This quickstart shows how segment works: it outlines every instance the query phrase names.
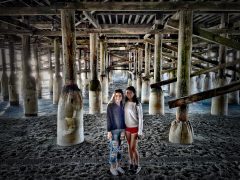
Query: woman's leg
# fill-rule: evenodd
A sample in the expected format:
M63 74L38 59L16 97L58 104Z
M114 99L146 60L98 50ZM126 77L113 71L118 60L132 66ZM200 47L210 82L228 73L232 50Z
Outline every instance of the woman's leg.
M126 137L128 144L128 152L130 163L131 164L133 164L133 155L131 147L131 133L127 131L126 131L125 135L126 133Z
M130 148L132 153L133 158L132 161L133 159L133 164L135 165L139 165L139 156L137 148L137 139L138 135L136 132L135 134L131 134Z
M112 169L116 169L117 163L117 149L119 145L118 139L117 137L117 133L116 131L112 131L112 138L110 146L110 161L109 159L111 166Z

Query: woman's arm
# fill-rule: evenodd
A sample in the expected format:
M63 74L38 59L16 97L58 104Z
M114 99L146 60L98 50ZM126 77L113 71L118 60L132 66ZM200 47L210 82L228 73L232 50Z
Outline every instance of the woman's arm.
M138 104L140 105L137 105L138 118L139 122L138 129L138 135L142 135L143 131L143 112L141 103Z
M112 120L111 122L112 116L110 104L108 104L107 109L107 130L108 132L112 130L112 123L111 125Z

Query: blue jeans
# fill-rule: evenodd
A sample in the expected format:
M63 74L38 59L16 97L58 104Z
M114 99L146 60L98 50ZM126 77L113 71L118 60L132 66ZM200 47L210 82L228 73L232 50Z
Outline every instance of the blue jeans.
M124 130L125 129L116 129L111 131L112 135L112 139L109 143L110 152L109 161L109 162L112 166L112 164L116 164L117 162L121 161L122 157L122 150L120 144L121 146L121 138L120 140L121 134Z

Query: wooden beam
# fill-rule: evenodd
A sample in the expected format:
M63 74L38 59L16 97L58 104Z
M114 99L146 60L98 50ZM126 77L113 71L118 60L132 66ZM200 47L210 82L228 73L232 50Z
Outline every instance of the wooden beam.
M224 45L231 48L235 49L240 50L240 43L234 40L227 38L221 36L217 34L215 34L211 32L200 28L195 25L194 27L193 25L193 35L199 38L212 42L219 44ZM169 19L165 26L167 26L172 28L176 30L178 30L178 26L179 26L178 20L175 20Z
M234 40L227 38L221 36L205 30L201 29L202 28L193 27L193 31L194 35L202 39L206 40L219 44L224 45L231 48L238 50L240 50L240 43Z
M232 83L225 86L224 86L217 88L202 92L198 93L188 96L176 99L168 102L169 108L173 108L188 104L199 101L210 98L225 94L239 90L240 90L240 80L239 80Z
M97 21L89 12L83 11L83 13L90 22L94 27L100 29L98 28L102 28L101 27Z
M238 61L236 61L229 63L221 64L217 66L209 68L203 69L197 72L190 74L190 77L192 77L196 76L210 72L217 71L218 69L222 69L228 67L233 66L239 63L239 59ZM165 80L157 83L151 84L150 87L153 88L161 87L161 86L169 84L177 81L177 78L173 78L171 79Z
M139 2L110 2L106 3L102 2L83 2L69 3L58 5L47 7L0 7L0 16L15 16L38 15L60 15L60 9L69 9L81 11L156 11L169 12L173 12L177 11L181 9L188 9L200 11L217 12L240 12L240 2L227 2L229 3L218 1L220 2L197 2L199 1L191 2L179 1L177 2L143 2L145 3Z

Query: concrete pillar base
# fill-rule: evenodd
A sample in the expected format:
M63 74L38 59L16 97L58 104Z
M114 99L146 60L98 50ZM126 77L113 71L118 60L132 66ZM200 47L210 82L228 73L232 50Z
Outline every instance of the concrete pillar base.
M176 97L176 83L171 83L170 86L169 92L169 96L174 97Z
M75 83L71 85L65 86L64 85L62 93L59 99L58 107L57 128L57 144L61 146L69 146L81 143L84 141L83 112L83 103L82 96L80 90Z
M180 121L175 120L173 121L172 121L169 134L169 142L173 143L186 144L192 144L193 142L193 130L191 125L189 121L184 121L186 122Z
M228 103L231 104L240 104L239 97L239 91L234 91L236 92L229 93L228 96Z
M99 80L91 80L89 84L89 113L92 114L102 113L102 92L101 85Z
M6 72L4 72L2 73L1 86L1 93L3 100L4 101L8 101L9 99L8 83L8 77Z
M53 77L50 77L49 82L49 89L50 95L53 95Z
M8 86L9 92L9 97L10 105L13 106L18 106L19 104L19 96L17 92L17 86L13 84L9 84Z
M141 103L147 103L145 104L149 103L149 99L150 91L149 93L150 89L150 81L148 80L144 80L142 83L141 99Z
M25 116L36 116L38 112L38 104L37 95L35 79L31 77L32 78L27 78L23 80L23 96L24 112Z
M234 91L236 92L232 92L228 94L228 103L231 104L239 104L240 103L239 98L239 91ZM235 81L235 79L233 79L232 78L231 83Z
M37 94L38 99L41 99L42 97L42 87L41 80L42 79L38 78L36 80L37 86L36 84Z
M17 88L17 83L16 85L17 80L16 79L16 75L14 73L10 73L9 80L8 84L9 96L10 105L13 106L18 106L19 104L19 96Z
M136 87L138 87L136 89L137 93L137 97L139 97L140 99L141 95L142 84L142 80L141 77L138 77L137 79L137 83Z
M226 93L225 95L223 95L215 97L212 98L211 111L211 115L228 115L228 98ZM227 79L223 78L222 79L217 77L215 80L215 86L216 88L219 87L226 85L226 80Z
M195 77L191 77L190 83L191 81L190 86L191 94L193 94L198 93L197 84L197 78Z
M60 75L54 78L53 87L53 104L58 104L62 89L62 78Z
M105 76L101 76L101 81L102 87L101 85L102 89L102 99L103 103L107 104L108 102L108 78Z
M203 81L203 85L202 88L203 86L203 91L206 91L212 88L211 84L212 84L210 75L206 75Z
M150 93L149 104L149 114L154 115L159 114L164 115L164 95L162 89L152 88Z

